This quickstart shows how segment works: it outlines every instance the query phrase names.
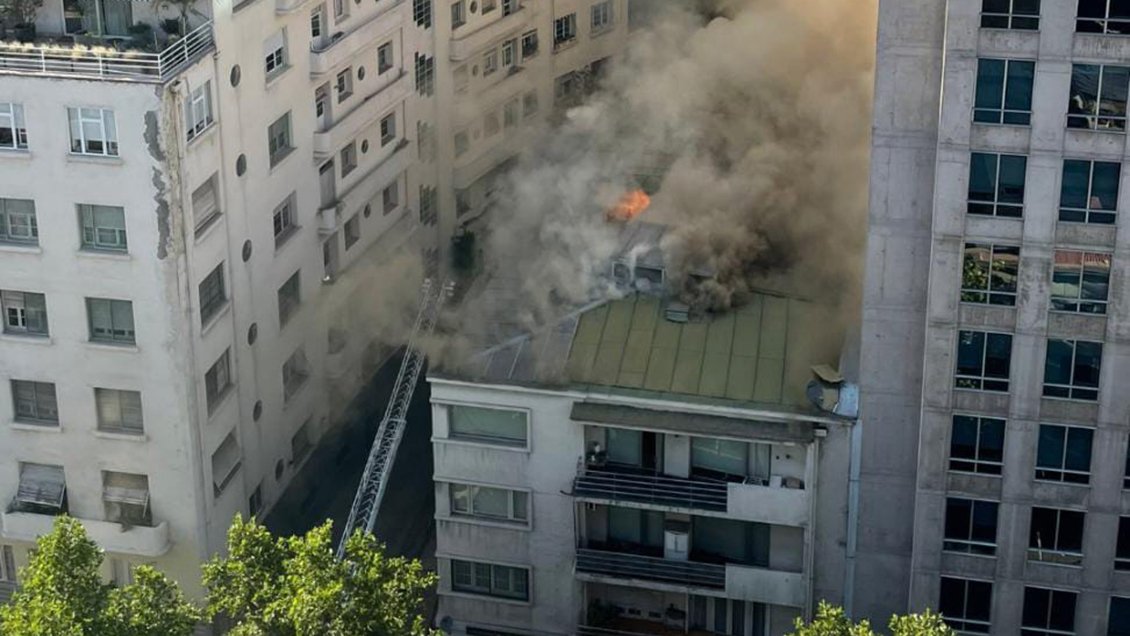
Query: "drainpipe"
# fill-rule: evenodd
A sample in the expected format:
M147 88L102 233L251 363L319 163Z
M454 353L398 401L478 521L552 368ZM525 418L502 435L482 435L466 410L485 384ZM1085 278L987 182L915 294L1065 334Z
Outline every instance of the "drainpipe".
M817 506L818 480L818 463L820 455L821 438L827 436L827 431L822 429L816 429L816 436L807 451L807 481L805 488L809 498L809 519L808 526L805 530L806 539L805 543L804 570L806 597L804 610L805 618L810 619L812 615L814 602L814 568L816 545Z
M848 617L854 616L853 608L856 555L858 535L858 519L862 433L862 422L857 419L852 425L850 435L850 448L848 494L847 525L844 593L843 604L845 612Z

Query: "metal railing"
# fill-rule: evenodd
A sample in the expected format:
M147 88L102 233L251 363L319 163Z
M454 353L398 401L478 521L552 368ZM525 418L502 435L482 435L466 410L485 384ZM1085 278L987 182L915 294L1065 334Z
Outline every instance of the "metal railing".
M636 471L609 469L592 469L581 464L574 482L574 495L581 498L594 498L637 503L725 512L727 508L727 483L696 480Z
M726 575L725 565L672 560L633 554L578 548L576 555L576 570L580 572L629 579L640 579L686 586L725 589Z
M121 80L166 83L182 70L215 46L211 20L207 21L158 53L125 50L120 51L107 47L88 47L80 44L66 45L39 43L0 42L0 72L111 80Z

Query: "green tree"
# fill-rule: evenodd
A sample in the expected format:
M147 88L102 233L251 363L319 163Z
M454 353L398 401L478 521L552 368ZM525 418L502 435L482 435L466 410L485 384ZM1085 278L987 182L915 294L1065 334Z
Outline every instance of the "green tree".
M411 636L432 634L420 613L424 592L436 582L435 574L425 572L419 561L387 556L381 544L370 534L356 533L348 539L344 560L336 559L330 521L300 537L276 538L254 520L246 522L237 517L228 531L228 557L214 559L204 566L204 583L209 593L209 615L223 614L236 624L232 634L239 636Z
M52 531L39 539L27 566L20 573L20 584L10 605L0 606L0 632L7 636L188 636L201 613L183 598L175 584L153 569L143 566L136 569L134 582L119 589L103 582L100 573L103 557L101 549L88 538L82 524L66 515L55 519Z
M821 601L814 618L809 624L798 618L795 623L794 632L789 636L876 636L868 621L864 620L857 624L852 622L845 614L843 609ZM946 625L939 614L927 610L923 613L900 616L892 616L889 623L889 630L892 636L955 636L955 632Z

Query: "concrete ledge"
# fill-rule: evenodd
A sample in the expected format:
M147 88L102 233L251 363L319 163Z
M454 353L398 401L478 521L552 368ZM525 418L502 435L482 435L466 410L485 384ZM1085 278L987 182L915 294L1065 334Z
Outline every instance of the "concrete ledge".
M168 522L160 522L155 527L127 526L114 522L83 519L78 519L84 527L89 537L105 550L112 553L152 557L160 556L168 552L172 545ZM16 512L0 514L0 537L7 539L28 542L33 542L40 536L50 532L56 517L49 515Z
M747 484L729 483L727 495L727 511L729 516L736 519L781 525L805 527L809 522L809 491L805 489L774 487Z
M726 597L733 599L744 600L776 605L802 608L806 606L806 592L803 574L769 569L728 564L726 568Z

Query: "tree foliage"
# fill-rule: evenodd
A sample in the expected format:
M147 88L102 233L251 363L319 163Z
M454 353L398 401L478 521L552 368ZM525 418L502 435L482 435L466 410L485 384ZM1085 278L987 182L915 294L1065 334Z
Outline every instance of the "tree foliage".
M812 622L806 623L798 618L791 636L876 636L869 623L865 620L855 623L848 618L843 609L821 601ZM892 616L889 623L889 631L892 636L955 636L955 632L946 625L939 614L927 610L923 613L900 616Z
M118 589L103 582L100 573L103 557L101 549L87 537L85 530L77 520L64 516L56 519L52 531L40 538L27 566L20 573L21 586L16 592L11 604L0 607L0 633L10 636L188 636L201 615L198 609L184 599L176 585L157 571L143 565L136 569L134 582Z
M382 545L370 534L358 533L348 539L344 560L336 559L329 522L299 537L275 538L261 525L236 518L228 532L228 557L217 557L204 566L204 583L209 593L208 614L225 616L236 624L231 633L240 636L352 636L356 635L405 636L432 634L420 613L424 592L435 583L435 574L425 572L418 561L386 556Z

